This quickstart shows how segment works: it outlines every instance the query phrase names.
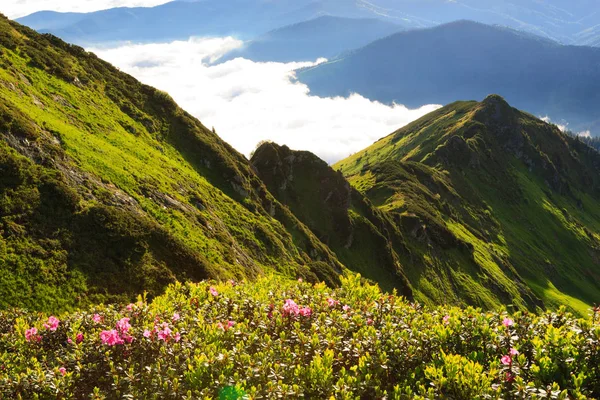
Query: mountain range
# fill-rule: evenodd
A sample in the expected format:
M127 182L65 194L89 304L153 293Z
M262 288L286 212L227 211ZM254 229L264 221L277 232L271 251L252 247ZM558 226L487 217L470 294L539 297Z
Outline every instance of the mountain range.
M590 47L566 46L544 38L502 27L486 25L470 21L460 21L432 28L401 32L374 42L362 48L315 67L298 72L298 79L309 86L311 93L318 96L345 96L356 92L370 99L388 103L397 103L415 107L425 104L448 104L457 98L480 99L491 93L501 93L512 104L542 117L547 116L558 123L568 122L571 130L598 133L598 109L600 105L600 49Z
M230 0L225 2L217 0L176 1L155 7L118 8L90 13L71 13L37 12L18 21L40 31L53 33L66 40L83 45L109 41L163 41L187 38L193 36L236 34L245 39L254 38L271 30L325 15L354 18L377 18L412 28L430 27L460 19L474 20L487 24L498 24L529 32L567 44L598 44L597 26L600 22L600 4L593 0L523 0L518 2L507 0L342 0L286 0L276 1Z
M176 104L168 94L145 85L81 48L0 17L0 307L18 306L53 312L95 303L128 300L145 291L152 297L176 280L251 279L266 273L338 286L340 274L355 270L389 291L396 289L406 298L428 304L470 304L488 309L508 305L520 310L566 306L583 316L598 298L600 277L600 152L555 127L513 107L495 94L480 101L457 101L421 118L332 167L311 153L294 151L273 143L262 143L249 161Z
M320 58L332 58L346 51L364 46L376 40L403 30L401 25L377 19L360 19L323 16L315 19L277 29L248 42L241 48L229 52L219 61L223 62L239 57L259 62L291 62L314 61Z

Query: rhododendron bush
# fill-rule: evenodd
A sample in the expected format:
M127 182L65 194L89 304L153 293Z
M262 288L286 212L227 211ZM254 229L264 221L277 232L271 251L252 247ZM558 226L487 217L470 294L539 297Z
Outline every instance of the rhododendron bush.
M176 284L150 303L141 298L136 303L120 306L98 306L92 309L63 315L38 315L19 310L0 313L0 398L13 399L59 398L94 399L305 398L373 399L446 398L465 399L488 398L600 398L600 313L591 309L590 319L576 319L563 310L536 315L531 313L484 312L474 308L424 307L381 292L356 276L349 276L339 289L270 277L251 283L224 283Z

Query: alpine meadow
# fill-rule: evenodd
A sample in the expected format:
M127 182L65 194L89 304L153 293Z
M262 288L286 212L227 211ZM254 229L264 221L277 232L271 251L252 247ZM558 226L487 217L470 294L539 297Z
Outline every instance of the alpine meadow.
M580 399L600 399L600 155L596 130L598 50L595 46L596 4L588 1L510 1L374 0L258 1L179 0L103 10L122 3L101 2L89 13L59 12L49 1L35 13L14 22L20 2L9 0L0 19L0 399ZM177 105L178 96L136 80L136 73L152 64L150 55L125 72L73 42L99 49L168 42L195 37L240 39L245 44L204 65L220 65L221 82L226 82L228 65L247 58L257 68L278 63L313 63L284 77L288 85L300 85L306 97L330 100L329 107L347 104L337 101L358 95L386 112L430 105L434 110L331 165L307 150L264 138L250 155L240 153L237 141L225 142L214 127ZM228 102L253 90L230 83ZM249 126L260 126L259 118L245 113ZM300 119L320 118L295 107ZM291 133L301 119L280 126Z

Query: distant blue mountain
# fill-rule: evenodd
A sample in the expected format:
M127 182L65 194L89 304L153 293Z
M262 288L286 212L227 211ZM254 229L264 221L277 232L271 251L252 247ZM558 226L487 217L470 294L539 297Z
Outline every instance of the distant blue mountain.
M516 106L542 116L549 115L554 121L567 120L573 130L597 130L600 106L600 48L562 45L547 39L505 28L489 26L467 21L461 21L433 28L402 32L377 41L363 48L327 63L298 72L298 79L309 86L312 94L320 96L341 96L358 93L370 99L388 103L396 102L414 107L429 103L448 104L456 98L471 99L482 98L491 93L499 93Z
M177 1L150 8L117 8L89 13L72 13L40 12L18 19L18 22L42 32L52 33L67 41L82 45L125 41L148 42L161 42L179 39L186 39L192 36L213 36L234 35L243 39L250 39L280 27L309 20L324 15L333 15L350 18L362 18L373 15L370 11L360 6L361 1L335 0L281 0L273 1L251 0L204 0L192 2Z
M402 26L389 22L377 19L359 19L324 16L312 20L291 25L272 31L249 42L242 49L237 49L227 54L221 61L225 61L236 58L241 57L255 61L274 61L281 62L304 61L313 61L321 57L331 58L345 51L365 46L373 41L403 30Z
M80 44L95 44L109 41L161 41L187 38L193 35L197 36L234 34L241 38L250 39L277 28L327 15L350 18L376 18L399 24L408 28L429 27L461 19L467 19L489 24L503 25L537 34L567 44L600 44L599 35L590 32L600 25L600 1L595 0L331 0L201 0L197 1L176 1L152 8L120 8L84 14L41 12L19 19L19 22L40 31L53 33L68 41Z

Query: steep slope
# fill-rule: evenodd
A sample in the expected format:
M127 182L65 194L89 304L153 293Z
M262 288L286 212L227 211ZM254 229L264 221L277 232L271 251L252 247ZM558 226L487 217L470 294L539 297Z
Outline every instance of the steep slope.
M345 51L363 47L371 42L402 30L402 26L376 19L358 19L324 16L312 20L288 26L272 31L249 42L243 48L234 50L225 56L221 61L226 61L239 57L262 62L270 61L283 62L313 61L321 57L331 58Z
M413 259L420 259L421 268L404 267L415 292L440 301L439 293L456 293L458 297L476 303L511 303L517 306L542 305L535 299L540 298L545 306L567 305L583 315L600 296L600 153L578 140L559 131L556 127L510 107L500 96L490 96L481 102L457 102L440 109L414 122L334 166L375 205L402 222L411 246ZM435 242L447 244L442 251L426 247ZM466 244L470 261L466 263L464 249ZM414 244L423 243L420 251L415 251Z
M597 130L597 110L600 104L600 48L563 46L542 38L504 28L489 26L467 21L461 21L430 29L402 32L380 40L341 58L300 72L297 78L309 86L311 93L320 96L346 95L355 92L372 99L388 103L395 102L415 107L425 104L447 104L458 98L482 98L491 93L502 93L511 104L541 116L549 116L554 121L566 120L574 131Z
M326 163L310 152L290 150L287 146L282 146L272 143L264 143L254 152L251 162L271 193L282 203L288 206L293 213L314 232L319 239L330 247L347 267L380 284L386 290L398 289L401 294L409 298L413 297L411 287L404 274L399 254L405 255L407 251L402 234L396 225L383 213L378 210L344 179L342 175L329 167Z
M312 280L321 279L334 284L342 267L333 254L302 224L270 195L245 158L175 104L167 94L142 84L79 47L69 45L52 36L43 36L2 17L0 24L0 307L25 306L33 309L60 310L84 303L130 297L146 290L153 296L174 279L236 278L253 277L268 270Z

